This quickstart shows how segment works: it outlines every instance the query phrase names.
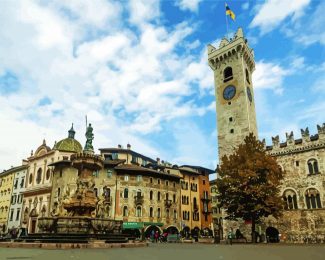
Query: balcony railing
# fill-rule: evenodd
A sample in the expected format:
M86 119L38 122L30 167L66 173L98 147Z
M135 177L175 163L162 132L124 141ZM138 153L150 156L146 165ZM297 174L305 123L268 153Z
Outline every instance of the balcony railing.
M141 204L143 204L144 201L144 197L141 195L136 195L135 197L134 195L134 200L136 205Z
M169 206L170 208L172 204L172 200L165 200L165 207L169 208Z

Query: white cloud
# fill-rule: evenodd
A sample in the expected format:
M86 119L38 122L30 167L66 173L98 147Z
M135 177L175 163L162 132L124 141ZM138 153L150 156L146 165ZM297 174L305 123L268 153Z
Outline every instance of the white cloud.
M249 2L244 2L246 3L242 4L242 8L243 10L247 10L248 9L250 5L249 6Z
M269 0L262 4L256 7L258 11L250 25L250 27L259 27L262 33L266 33L273 30L276 27L283 21L287 18L291 16L294 21L303 15L304 8L309 4L311 0L294 0L296 1L288 0Z
M176 5L182 10L188 10L193 12L197 12L199 7L199 5L202 0L178 0L178 2L176 2Z
M285 76L289 74L289 71L280 66L280 65L269 62L269 63L262 61L260 61L256 63L256 69L253 75L254 88L259 89L272 89L275 93L280 94L282 94L283 90L282 84L284 77Z
M84 115L88 114L88 120L93 123L95 134L94 147L105 147L130 142L135 149L154 158L159 156L159 148L152 147L144 135L161 130L163 122L170 122L179 118L195 115L202 115L210 110L195 104L193 94L212 87L213 75L206 63L206 57L203 53L198 64L196 55L184 57L175 50L183 47L183 40L194 31L195 26L184 22L172 28L165 28L156 21L160 16L159 5L156 1L131 1L129 6L120 6L113 1L100 1L83 4L79 1L63 3L58 1L45 5L35 1L8 1L0 10L2 25L0 29L0 61L0 71L13 70L19 79L20 87L17 93L12 93L8 98L0 97L0 116L2 124L0 135L6 137L0 145L7 151L7 157L0 157L1 167L7 167L13 163L17 164L23 158L27 157L31 149L36 149L45 136L51 147L55 141L64 138L73 121L77 132L77 137L83 145ZM120 15L124 12L130 12L130 22L139 27L140 31L130 29ZM50 97L52 103L39 108L38 102L45 96ZM187 41L188 45L197 46L197 41ZM187 72L183 73L185 67L191 67Z

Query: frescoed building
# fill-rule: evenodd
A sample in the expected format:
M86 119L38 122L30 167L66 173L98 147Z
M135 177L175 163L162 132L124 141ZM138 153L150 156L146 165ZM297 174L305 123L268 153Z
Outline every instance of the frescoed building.
M23 203L23 194L25 189L25 185L27 170L28 166L26 161L23 161L24 165L15 168L12 190L8 219L8 230L14 228L18 230L21 226L22 209Z

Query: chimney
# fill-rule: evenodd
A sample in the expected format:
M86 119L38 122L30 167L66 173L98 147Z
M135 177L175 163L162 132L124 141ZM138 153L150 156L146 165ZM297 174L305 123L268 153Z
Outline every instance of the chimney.
M160 164L160 158L157 157L156 162L157 160L157 164Z
M128 148L130 151L131 147L131 146L128 142L127 146L127 150Z
M119 144L118 143L118 148L122 149L121 148L123 147Z

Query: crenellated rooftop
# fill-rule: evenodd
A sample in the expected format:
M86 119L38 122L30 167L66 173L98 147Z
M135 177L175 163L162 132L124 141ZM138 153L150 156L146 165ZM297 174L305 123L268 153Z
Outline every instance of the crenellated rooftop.
M277 155L302 152L308 150L312 150L316 149L325 148L325 123L322 125L317 125L317 129L318 133L313 135L310 135L308 127L305 129L301 129L301 138L295 140L293 131L286 133L286 142L281 143L279 135L272 137L272 146L266 146L265 139L263 139L263 142L267 151L272 155Z

